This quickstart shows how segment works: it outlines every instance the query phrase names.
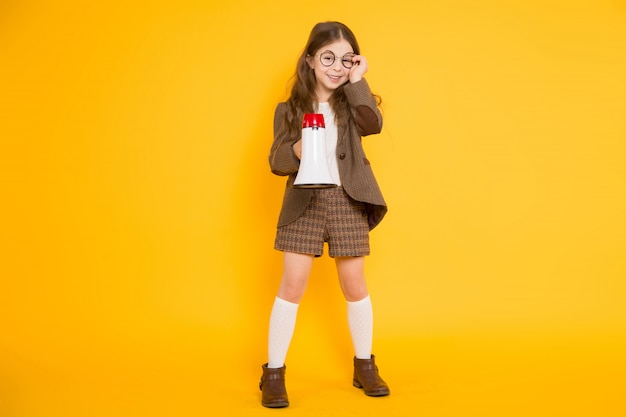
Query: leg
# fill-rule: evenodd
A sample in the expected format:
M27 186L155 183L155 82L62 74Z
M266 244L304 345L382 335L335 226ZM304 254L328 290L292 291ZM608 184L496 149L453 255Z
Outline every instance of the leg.
M314 258L313 255L304 254L289 252L284 252L284 261L283 274L277 297L292 303L298 304L303 296L307 285Z
M364 271L364 266L365 258L362 256L358 257L337 257L335 259L340 285L345 298L349 302L354 302L364 299L368 294Z
M284 271L280 287L271 312L269 329L268 348L268 368L278 368L283 366L294 331L298 307L305 290L313 260L313 256L294 253L284 252Z
M368 294L364 271L364 257L343 258L335 258L341 287L348 305L348 322L355 350L353 385L364 390L365 394L369 396L382 396L389 395L390 391L388 386L378 373L378 368L374 362L375 356L371 354L373 334L373 315L371 301Z
M274 408L286 407L289 405L288 396L286 391L284 374L286 368L284 364L287 353L294 331L299 300L303 297L314 256L288 252L284 252L284 270L278 295L275 299L270 318L268 344L268 363L263 365L263 373L260 384L262 392L262 406Z
M373 315L371 302L368 294L366 282L364 274L364 257L337 257L336 262L340 285L347 302L348 323L355 351L355 356L360 359L368 359L371 357L373 333Z

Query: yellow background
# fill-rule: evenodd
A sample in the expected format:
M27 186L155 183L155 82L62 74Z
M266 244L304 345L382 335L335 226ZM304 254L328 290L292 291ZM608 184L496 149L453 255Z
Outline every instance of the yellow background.
M1 417L30 416L257 415L286 412L296 415L551 416L624 416L623 386L626 368L626 3L622 1L327 1L248 1L104 2L4 0L0 3L0 400ZM337 19L352 27L369 62L369 85L383 98L384 126L382 134L365 139L365 146L390 208L387 219L371 233L372 249L366 268L375 311L375 354L393 394L388 398L370 399L351 386L351 345L332 261L325 257L316 262L287 361L291 407L283 411L262 409L257 383L266 354L267 319L281 274L281 254L273 250L273 237L285 179L271 175L267 162L275 103L286 98L288 81L313 23Z

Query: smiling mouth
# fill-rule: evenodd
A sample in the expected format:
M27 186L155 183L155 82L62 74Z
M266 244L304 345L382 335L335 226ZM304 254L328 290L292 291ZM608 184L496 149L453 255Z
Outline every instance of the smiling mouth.
M341 78L341 76L326 75L332 80L335 81L339 81Z

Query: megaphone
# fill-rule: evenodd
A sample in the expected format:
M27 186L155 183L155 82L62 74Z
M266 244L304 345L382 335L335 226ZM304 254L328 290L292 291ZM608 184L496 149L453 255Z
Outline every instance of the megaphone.
M333 180L329 169L326 151L325 124L323 114L311 113L304 114L302 128L302 152L299 169L298 173L294 182L293 186L299 188L332 188L338 186Z

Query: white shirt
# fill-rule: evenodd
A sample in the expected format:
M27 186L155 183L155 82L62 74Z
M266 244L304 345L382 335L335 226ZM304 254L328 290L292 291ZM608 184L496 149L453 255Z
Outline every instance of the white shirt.
M318 103L318 112L324 115L327 160L331 176L333 180L337 185L341 185L336 155L336 151L338 139L338 134L337 127L335 123L335 116L328 102L324 102L322 103Z

